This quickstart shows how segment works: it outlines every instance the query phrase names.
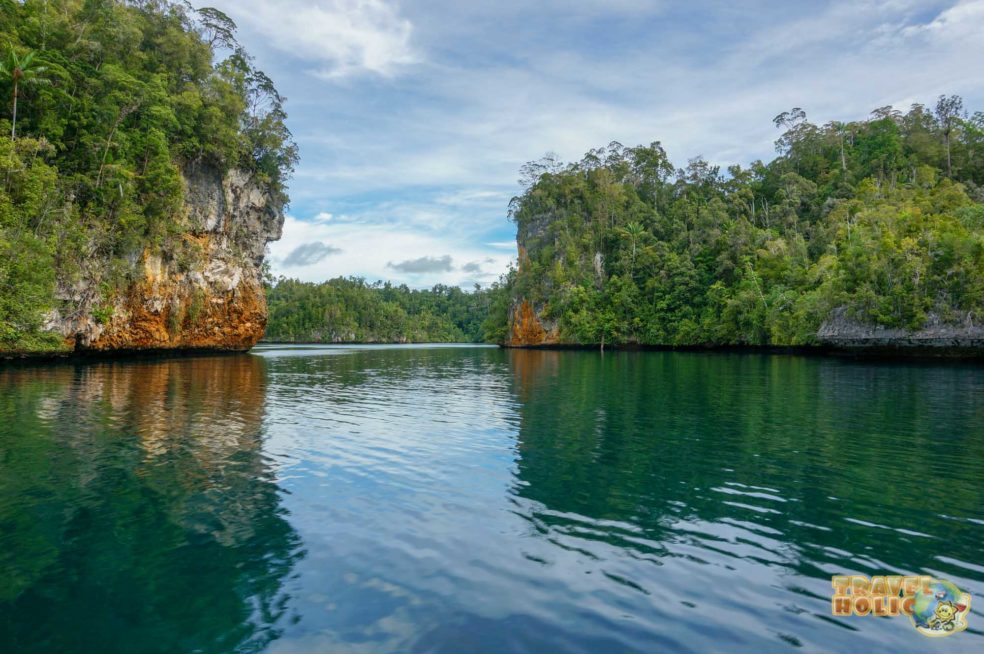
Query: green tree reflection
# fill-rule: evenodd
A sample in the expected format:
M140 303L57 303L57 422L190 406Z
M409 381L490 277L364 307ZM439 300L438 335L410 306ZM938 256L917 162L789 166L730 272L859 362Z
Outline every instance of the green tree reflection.
M262 452L265 375L263 359L243 357L25 368L0 371L0 651L257 651L276 638L288 614L285 582L301 551L298 537L286 519L272 469Z
M692 538L692 525L710 542L738 523L781 544L783 564L813 577L829 576L826 566L861 572L934 570L979 577L965 568L950 568L938 557L967 562L979 560L981 508L984 504L979 465L984 458L984 407L974 400L981 386L980 371L969 367L873 364L806 357L679 353L618 353L601 356L592 352L511 351L513 391L521 408L517 494L537 503L530 517L538 527L663 555L668 541ZM739 549L722 543L723 551Z

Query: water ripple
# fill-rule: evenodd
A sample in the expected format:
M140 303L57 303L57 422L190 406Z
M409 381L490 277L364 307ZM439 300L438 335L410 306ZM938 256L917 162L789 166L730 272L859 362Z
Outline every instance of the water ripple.
M977 367L909 366L751 355L557 353L452 347L266 347L249 356L3 369L0 373L0 644L3 651L125 650L105 643L150 643L162 651L382 652L539 651L852 651L865 648L920 652L926 643L905 621L830 617L830 574L935 574L980 597L984 592L980 542L984 542L984 408L984 371ZM933 648L960 650L984 644L981 631L968 631Z

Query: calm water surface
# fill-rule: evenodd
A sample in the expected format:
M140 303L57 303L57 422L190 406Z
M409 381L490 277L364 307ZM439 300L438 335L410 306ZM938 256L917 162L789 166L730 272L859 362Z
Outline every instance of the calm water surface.
M0 368L0 652L435 652L984 651L984 367L896 365L784 356L666 353L527 352L481 348L270 348L243 356ZM929 642L903 618L830 618L830 574L924 573L948 578L975 596L968 632Z

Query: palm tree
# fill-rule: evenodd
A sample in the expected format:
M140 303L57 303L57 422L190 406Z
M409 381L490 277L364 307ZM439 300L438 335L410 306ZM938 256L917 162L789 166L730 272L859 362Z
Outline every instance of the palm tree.
M637 246L647 235L646 229L639 222L631 222L623 228L616 228L619 235L629 240L631 244L631 266L634 266L634 261L636 254Z
M12 116L11 139L16 139L17 106L20 86L45 84L50 81L42 75L48 69L44 66L38 65L34 62L35 53L31 52L20 59L11 48L7 62L0 62L0 77L11 80L12 88Z

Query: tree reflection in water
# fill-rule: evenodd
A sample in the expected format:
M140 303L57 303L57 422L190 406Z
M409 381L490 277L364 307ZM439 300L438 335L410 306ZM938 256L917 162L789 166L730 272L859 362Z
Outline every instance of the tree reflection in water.
M273 465L262 453L265 377L264 361L254 356L0 369L0 651L253 651L265 647L289 619L284 583L302 550L282 508Z

